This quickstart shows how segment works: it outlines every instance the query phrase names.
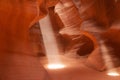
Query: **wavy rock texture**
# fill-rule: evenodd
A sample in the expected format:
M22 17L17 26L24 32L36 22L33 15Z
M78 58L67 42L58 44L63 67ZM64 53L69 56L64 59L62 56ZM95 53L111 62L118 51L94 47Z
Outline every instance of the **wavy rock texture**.
M38 56L33 52L33 49L30 43L29 34L29 28L37 21L43 17L47 14L47 9L49 4L49 6L55 5L55 4L58 0L20 0L0 0L0 38L0 80L51 80L49 79L51 78L47 79L48 75L40 63L37 57L34 56Z

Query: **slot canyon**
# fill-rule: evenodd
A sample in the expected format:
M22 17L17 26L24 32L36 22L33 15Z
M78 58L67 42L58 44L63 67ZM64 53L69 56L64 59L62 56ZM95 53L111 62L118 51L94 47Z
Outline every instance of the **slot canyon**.
M0 0L0 80L120 80L120 0Z

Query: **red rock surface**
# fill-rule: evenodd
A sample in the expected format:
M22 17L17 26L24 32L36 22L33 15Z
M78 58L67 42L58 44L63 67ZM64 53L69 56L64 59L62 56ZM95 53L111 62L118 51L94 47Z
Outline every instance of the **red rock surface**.
M51 6L59 0L51 0L53 1L48 0L44 1L46 0L0 0L0 80L50 80L50 77L49 79L45 79L49 77L48 76L47 73L39 62L38 58L33 56L36 56L30 43L29 32L29 28L37 21L43 17L47 14L47 11L48 5Z
M0 38L0 72L0 80L22 80L20 79L29 80L44 80L44 78L48 78L48 74L40 64L37 55L38 57L39 47L41 50L39 51L44 52L42 48L43 44L35 45L39 43L34 43L40 40L36 37L41 33L34 33L34 32L39 29L33 30L33 34L29 35L30 29L30 28L35 22L44 17L47 13L49 11L56 38L61 45L60 46L65 54L70 53L75 53L80 52L77 56L81 56L89 55L85 59L85 64L88 66L100 71L106 69L106 68L102 55L103 54L99 48L100 48L100 40L103 40L106 46L111 52L110 51L110 56L112 56L112 60L114 63L115 67L119 67L120 65L120 48L120 29L119 27L120 13L119 9L120 5L120 1L115 2L114 0L80 0L81 2L81 7L79 13L78 11L72 0L60 0L60 1L55 8L55 12L54 11L54 7L47 9L47 8L52 6L55 5L58 0L40 0L36 1L30 0L21 0L23 1L17 0L19 1L13 0L1 0L0 3L0 33L1 31ZM97 78L91 77L90 77L91 74L92 73L96 74L96 72L85 69L84 74L85 77L87 70L90 74L88 75L90 79L86 78L81 76L82 79L87 80L93 80ZM82 72L77 72L79 73L74 73L74 76L77 75L74 79L72 76L71 80L78 79L80 74L82 75ZM53 72L49 74L55 74L50 76L52 76L56 80L58 79L53 75L57 75ZM77 71L80 67L80 66L75 69L71 72ZM31 43L30 36L36 39L32 39L32 46ZM70 74L66 74L68 78ZM85 44L83 46L83 43L87 43ZM69 73L69 69L68 72L65 73ZM109 79L111 78L107 78L105 79ZM55 14L56 11L57 14ZM61 80L63 79L62 77Z
M81 4L79 11L80 13L76 19L75 15L73 19L73 17L74 11L77 15L78 11L75 10L75 9L70 12L70 11L73 6L75 7L71 0L67 0L63 1L60 1L63 3L58 3L56 6L55 10L59 16L62 21L64 25L64 28L60 30L60 34L62 34L63 38L66 40L68 48L66 51L67 52L76 53L76 52L78 49L78 47L76 48L77 45L80 43L80 39L76 40L72 40L75 39L77 39L82 34L83 36L83 34L92 40L95 48L94 49L88 57L87 62L88 64L93 65L95 66L92 66L98 70L100 70L105 69L104 64L105 66L104 61L102 58L102 54L100 50L95 50L100 47L99 43L101 39L102 40L106 42L104 43L107 44L107 48L112 47L113 51L113 55L118 57L119 52L120 52L118 49L120 44L119 45L120 41L118 34L119 36L119 28L114 26L116 29L112 29L109 27L113 27L112 25L115 23L119 24L119 9L118 11L119 5L119 1L115 2L114 0L92 0L94 1L88 0L80 0ZM78 27L79 27L81 31L79 31ZM117 67L119 63L116 63ZM71 47L75 47L74 49ZM86 50L88 49L84 47ZM70 18L68 17L73 16ZM114 37L117 36L117 38ZM83 54L85 52L84 50ZM120 58L116 59L119 60L119 59ZM116 60L114 61L113 59L114 63ZM86 33L87 31L87 35ZM63 11L65 12L62 12ZM67 14L68 13L70 14ZM92 45L91 46L92 48ZM113 58L114 60L114 57Z

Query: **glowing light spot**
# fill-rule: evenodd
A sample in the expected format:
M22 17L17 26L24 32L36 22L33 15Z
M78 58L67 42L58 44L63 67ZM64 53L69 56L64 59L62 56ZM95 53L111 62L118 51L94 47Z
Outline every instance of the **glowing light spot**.
M61 64L49 64L47 65L48 69L60 69L65 68L65 65Z
M120 74L117 72L113 72L115 71L111 72L113 71L109 72L108 71L107 75L112 76L120 76Z

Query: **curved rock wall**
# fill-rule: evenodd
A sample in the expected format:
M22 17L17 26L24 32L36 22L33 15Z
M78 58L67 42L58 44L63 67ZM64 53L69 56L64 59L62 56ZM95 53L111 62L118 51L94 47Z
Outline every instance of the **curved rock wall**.
M47 10L48 6L51 6L59 0L0 0L0 38L0 80L50 80L50 79L47 73L43 67L40 63L38 59L37 54L35 54L32 47L30 43L29 32L29 28L37 21L43 17L47 14Z

